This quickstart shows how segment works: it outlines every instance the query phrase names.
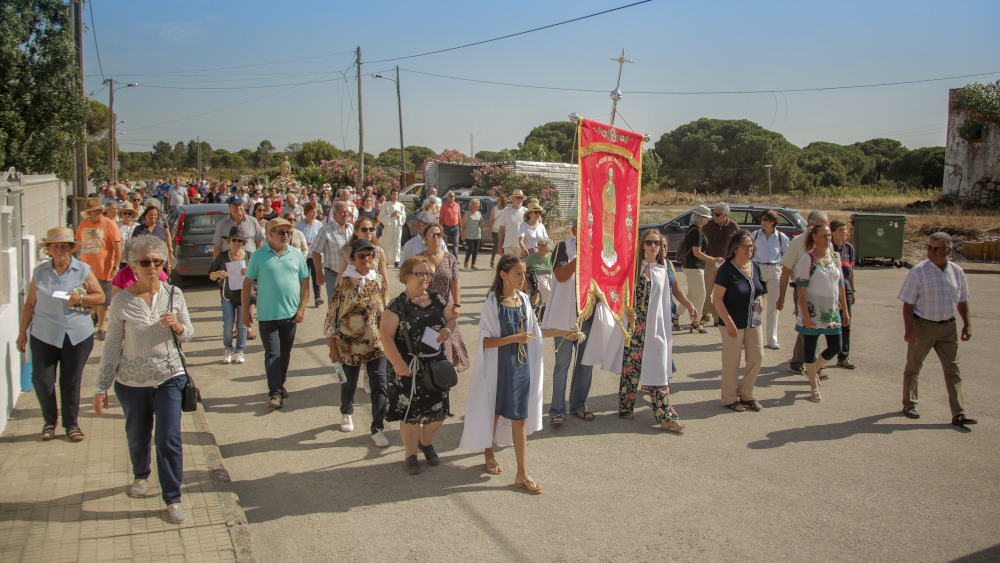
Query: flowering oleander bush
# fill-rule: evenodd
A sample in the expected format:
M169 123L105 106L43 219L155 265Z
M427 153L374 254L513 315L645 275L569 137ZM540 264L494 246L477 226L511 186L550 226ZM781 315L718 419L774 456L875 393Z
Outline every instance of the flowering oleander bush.
M502 194L509 198L510 194L519 189L524 193L527 198L536 198L546 211L545 217L549 219L558 217L558 192L553 182L543 176L518 174L506 167L498 166L485 166L474 171L473 176L475 183L472 190L473 195L484 195L497 196Z
M357 161L350 159L321 160L319 168L325 182L330 183L335 190L344 187L351 187L358 188L357 182L359 177ZM379 167L373 167L365 166L365 172L364 185L373 187L378 194L388 194L390 190L398 185L398 176L394 173L384 170Z

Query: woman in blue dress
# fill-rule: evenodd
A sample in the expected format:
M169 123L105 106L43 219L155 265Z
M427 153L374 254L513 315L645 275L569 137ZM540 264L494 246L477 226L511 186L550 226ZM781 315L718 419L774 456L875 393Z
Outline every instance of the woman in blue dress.
M480 321L480 343L468 395L466 419L461 445L464 450L484 450L487 472L494 475L503 472L493 450L494 443L513 444L517 462L517 473L513 484L533 494L541 494L542 488L528 474L526 464L526 435L542 428L542 336L561 337L574 340L577 332L570 330L541 330L525 293L521 291L527 274L524 261L518 257L504 255L498 262L495 277L484 304Z

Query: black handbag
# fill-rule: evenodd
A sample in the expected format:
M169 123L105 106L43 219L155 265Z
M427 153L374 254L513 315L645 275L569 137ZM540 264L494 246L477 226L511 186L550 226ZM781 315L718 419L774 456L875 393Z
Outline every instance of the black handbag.
M426 362L417 353L410 338L409 329L410 325L405 316L405 303L400 302L401 321L403 328L403 334L409 353L416 358L419 365L418 371L426 388L430 391L439 393L447 391L456 385L458 381L458 376L453 364L448 359Z
M181 408L182 412L193 412L197 410L197 405L201 400L201 395L187 367L184 355L174 330L170 329L181 360L184 373L187 377L187 381L185 386L182 391L182 395ZM173 299L175 288L171 286L168 310L172 311Z

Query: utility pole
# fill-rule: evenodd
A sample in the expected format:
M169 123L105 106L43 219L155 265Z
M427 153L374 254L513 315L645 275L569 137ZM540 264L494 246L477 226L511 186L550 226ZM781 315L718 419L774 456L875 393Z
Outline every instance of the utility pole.
M197 158L197 165L200 176L203 170L201 162L200 145L200 135L196 136Z
M363 121L362 98L362 70L361 49L358 45L356 55L358 86L359 147L359 170L357 190L360 192L364 185L364 134Z
M114 112L114 81L112 77L105 81L109 86L109 135L108 156L109 182L112 187L116 186L117 181L117 177L114 165L116 154L115 148L116 136L116 127L117 121Z
M401 92L399 70L398 64L396 67L396 83L398 107L399 119L401 167L402 170L400 178L400 191L404 190L406 186L406 161L404 145L403 128L403 121L401 101Z
M80 219L80 203L84 201L87 195L87 165L86 134L84 130L81 137L77 139L75 154L73 181L74 198L72 204L72 225L75 229ZM82 0L72 0L73 10L73 24L76 47L77 63L79 75L78 79L80 96L85 97L84 70L84 54L83 7Z
M474 134L470 134L470 152L469 156L474 157L475 154L474 149Z
M769 193L769 205L773 205L772 193L771 176L771 171L772 165L768 164L764 165L767 170L768 177Z

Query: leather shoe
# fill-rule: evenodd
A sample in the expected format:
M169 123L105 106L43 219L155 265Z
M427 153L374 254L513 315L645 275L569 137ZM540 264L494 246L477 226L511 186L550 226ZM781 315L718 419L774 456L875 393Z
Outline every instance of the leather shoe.
M903 409L902 413L907 417L913 419L919 419L921 414L913 407Z
M957 426L963 427L967 425L973 425L978 423L978 420L967 417L963 414L953 417L951 424Z

